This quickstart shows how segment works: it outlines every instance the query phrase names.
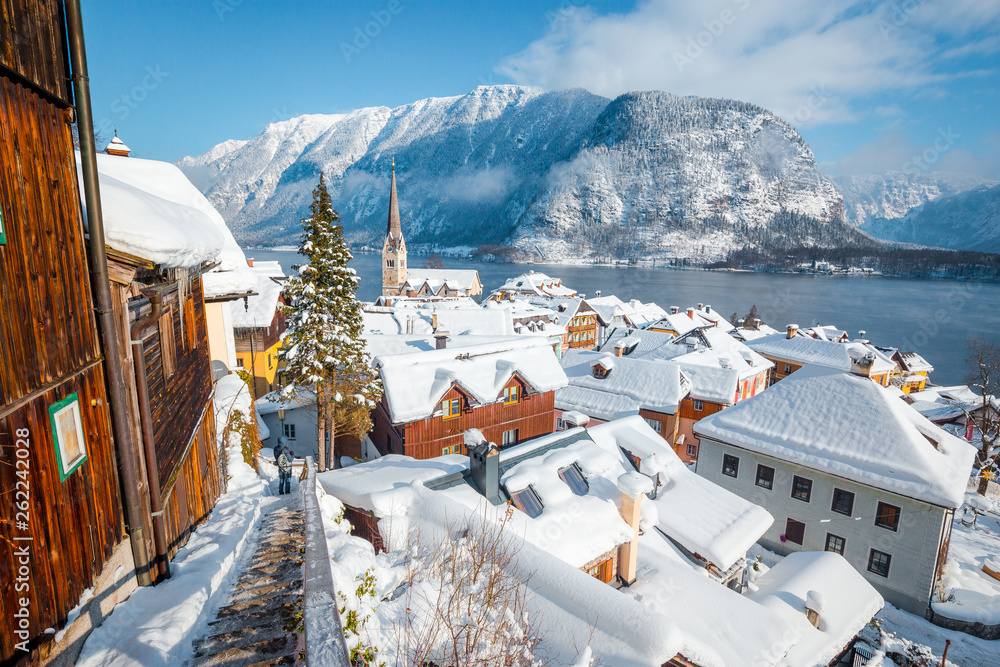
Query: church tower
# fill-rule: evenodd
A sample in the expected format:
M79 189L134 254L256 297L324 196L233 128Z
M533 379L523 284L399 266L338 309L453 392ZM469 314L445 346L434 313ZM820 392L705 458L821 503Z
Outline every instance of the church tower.
M399 295L406 280L407 271L406 264L407 253L401 229L398 205L395 172L395 165L393 159L392 170L390 201L387 230L382 254L383 282L382 295L387 296Z

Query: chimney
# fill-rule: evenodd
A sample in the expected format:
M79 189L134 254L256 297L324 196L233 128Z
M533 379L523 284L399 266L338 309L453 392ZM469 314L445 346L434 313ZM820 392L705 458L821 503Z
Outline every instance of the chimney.
M596 290L596 297L599 298L601 297L601 290Z
M480 492L492 505L500 505L502 501L499 491L499 450L494 443L486 441L481 432L475 429L471 429L464 434L466 447L470 460L470 470L473 481Z
M625 339L621 339L615 343L614 350L614 355L617 357L622 357L626 346Z
M704 304L702 303L698 303L697 306L697 310L699 310L700 311L704 309Z
M434 336L436 344L436 349L446 349L449 335L447 331L435 331Z
M744 328L745 320L743 319L739 319L737 323L739 328Z
M254 258L247 258L247 264L249 267L253 267L254 265Z
M621 510L623 519L633 529L633 537L631 541L619 546L618 563L618 575L624 585L629 586L636 581L637 551L640 524L641 506L643 495L653 490L653 483L650 478L636 471L631 471L623 474L617 479L617 485L622 494Z
M436 309L432 313L432 331L435 332L437 331L439 325L438 316Z
M806 595L805 608L806 616L809 621L815 628L819 629L819 626L824 604L823 597L820 592L813 590L809 590Z
M408 314L406 321L406 334L413 334L413 319Z
M670 309L670 314L676 314L679 312L679 308L676 306L671 306Z
M589 422L590 418L586 415L577 411L567 411L562 413L561 418L568 427L585 427Z
M687 312L688 317L693 320L694 320L695 312L694 308L688 308L686 312Z
M799 327L797 324L789 324L787 327L786 339L791 339L795 337L798 331Z
M711 305L706 305L705 307L705 311L706 313L710 313L712 312L712 308Z
M761 318L755 318L753 321L755 330L759 330L760 328L761 322Z
M859 338L864 339L866 336L866 330L858 330Z

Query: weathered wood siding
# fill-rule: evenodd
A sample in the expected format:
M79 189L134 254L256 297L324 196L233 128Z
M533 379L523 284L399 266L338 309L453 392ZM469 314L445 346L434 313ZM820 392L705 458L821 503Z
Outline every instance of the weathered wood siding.
M34 90L0 75L0 198L7 240L0 248L0 411L0 540L0 632L0 664L13 666L38 657L15 651L15 598L26 594L14 590L16 567L10 542L21 536L32 539L12 543L30 546L30 619L31 647L51 636L42 633L46 627L61 628L67 615L100 572L124 534L117 469L110 428L107 399L90 292L71 135L61 110ZM60 481L48 407L74 392L78 394L88 459L64 480ZM18 430L28 429L28 472L25 479L17 477ZM26 529L18 527L14 492L26 485L30 496ZM24 46L3 40L3 63L19 63L12 54ZM10 35L13 2L0 3L6 34ZM41 13L56 3L22 3ZM31 34L27 26L18 25L18 35Z
M502 436L505 431L517 429L519 442L554 432L555 424L554 392L530 393L522 382L511 381L508 385L518 384L521 388L520 402L510 405L496 403L475 407L466 407L460 416L448 419L443 418L440 414L393 428L388 422L388 413L383 403L373 413L373 442L381 453L403 453L418 459L431 458L442 455L442 448L459 446L458 453L465 453L463 442L463 433L470 428L478 428L488 440L502 446ZM441 400L464 397L461 391L454 387ZM387 441L392 446L387 449Z
M215 429L214 410L210 407L196 430L189 454L182 463L169 497L164 504L169 550L168 555L171 559L185 542L194 528L207 518L222 490L218 449L215 445Z
M10 74L36 86L42 91L67 104L70 99L68 53L64 37L65 31L62 2L58 0L0 0L0 75Z

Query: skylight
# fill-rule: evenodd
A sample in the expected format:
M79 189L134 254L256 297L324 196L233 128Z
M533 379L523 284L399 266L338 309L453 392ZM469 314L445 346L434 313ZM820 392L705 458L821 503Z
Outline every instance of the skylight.
M543 505L531 486L526 487L526 488L511 494L512 500L516 507L532 518L536 518L541 515L543 509Z
M589 485L577 466L574 463L573 465L560 469L558 473L560 478L565 482L576 495L581 496L585 496L589 490Z

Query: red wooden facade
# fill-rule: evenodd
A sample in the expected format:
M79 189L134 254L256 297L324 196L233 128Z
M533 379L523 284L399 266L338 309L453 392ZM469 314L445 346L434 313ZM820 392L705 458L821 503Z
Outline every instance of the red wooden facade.
M505 432L516 431L515 443L551 433L555 430L554 392L536 393L515 374L504 388L518 387L519 399L516 403L503 404L503 391L498 395L498 402L479 406L457 386L453 386L442 398L435 413L421 420L392 425L385 397L372 413L373 423L371 438L381 454L403 454L419 459L432 458L447 453L465 453L462 433L471 428L479 429L488 440L503 448ZM447 417L440 408L441 401L459 399L461 407L460 415Z

